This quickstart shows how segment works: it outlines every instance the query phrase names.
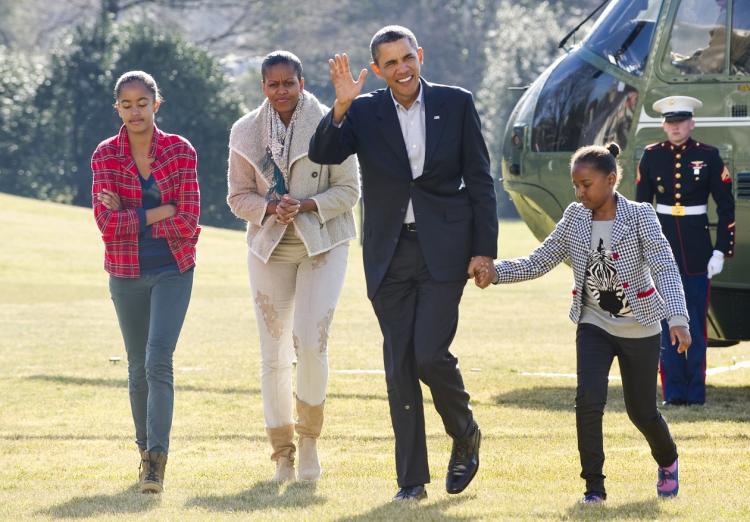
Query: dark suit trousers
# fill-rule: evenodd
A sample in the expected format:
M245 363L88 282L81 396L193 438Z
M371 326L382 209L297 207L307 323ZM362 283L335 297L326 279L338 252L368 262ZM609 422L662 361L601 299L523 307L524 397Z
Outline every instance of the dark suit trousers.
M403 231L387 272L372 301L384 338L384 362L391 418L395 436L395 453L398 485L402 487L430 483L430 478L427 455L423 404L420 380L429 387L437 410L449 435L455 438L462 437L473 422L469 399L458 366L458 360L448 351L458 325L458 306L467 280L443 282L435 281L428 271L418 241L417 232Z

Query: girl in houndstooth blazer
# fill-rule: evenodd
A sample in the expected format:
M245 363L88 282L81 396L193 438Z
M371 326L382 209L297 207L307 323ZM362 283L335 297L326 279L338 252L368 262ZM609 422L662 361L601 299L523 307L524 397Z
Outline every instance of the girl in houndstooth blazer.
M569 205L554 230L539 247L527 257L496 262L493 283L510 283L539 278L567 258L572 266L575 283L569 317L577 326L576 344L577 362L576 425L582 470L581 477L587 482L583 503L600 503L606 499L603 470L604 456L602 434L602 419L607 396L608 374L615 355L619 361L626 409L630 419L644 435L658 464L657 495L664 497L676 496L678 489L678 455L667 425L656 406L656 378L660 348L660 321L667 319L673 343L679 342L679 353L685 353L691 342L684 294L677 265L651 205L629 201L616 191L621 175L616 159L620 149L615 143L606 147L596 146L583 147L574 154L571 161L571 176L578 202ZM487 286L494 275L486 273L476 279L479 286Z

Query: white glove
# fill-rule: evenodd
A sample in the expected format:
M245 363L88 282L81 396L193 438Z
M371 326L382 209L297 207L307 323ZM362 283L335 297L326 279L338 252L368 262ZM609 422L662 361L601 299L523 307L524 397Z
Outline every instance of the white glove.
M723 252L717 250L713 250L713 254L708 263L707 270L707 277L710 279L713 275L717 275L722 272L724 261L724 256Z

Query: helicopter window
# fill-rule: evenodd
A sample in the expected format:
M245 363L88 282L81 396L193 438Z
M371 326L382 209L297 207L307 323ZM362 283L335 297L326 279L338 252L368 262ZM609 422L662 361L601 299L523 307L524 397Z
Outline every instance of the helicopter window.
M734 0L731 42L731 74L737 74L750 75L750 3L746 0Z
M615 141L622 147L626 148L639 92L633 87L622 82L574 55L570 55L563 59L551 74L540 93L533 122L532 147L536 152L574 151L582 145L599 144Z
M684 75L721 74L725 72L727 10L727 0L683 0L680 5L673 26L668 51L665 55L663 69L667 73Z
M631 74L640 76L645 68L649 52L659 9L663 0L626 0L617 2L612 2L605 12L601 15L585 42L585 46L603 57L613 64Z

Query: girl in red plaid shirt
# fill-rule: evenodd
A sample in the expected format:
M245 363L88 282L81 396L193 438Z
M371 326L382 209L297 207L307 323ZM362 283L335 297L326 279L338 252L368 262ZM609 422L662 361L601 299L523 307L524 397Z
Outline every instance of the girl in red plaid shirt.
M105 269L110 275L109 286L127 352L129 392L137 445L141 454L139 479L142 492L162 492L172 419L174 396L172 357L190 300L199 227L200 199L196 168L196 152L186 138L161 132L153 121L162 100L157 85L149 73L133 71L121 75L115 86L115 107L124 124L118 134L100 143L93 155L91 163L93 174L92 198L95 217L105 245Z

